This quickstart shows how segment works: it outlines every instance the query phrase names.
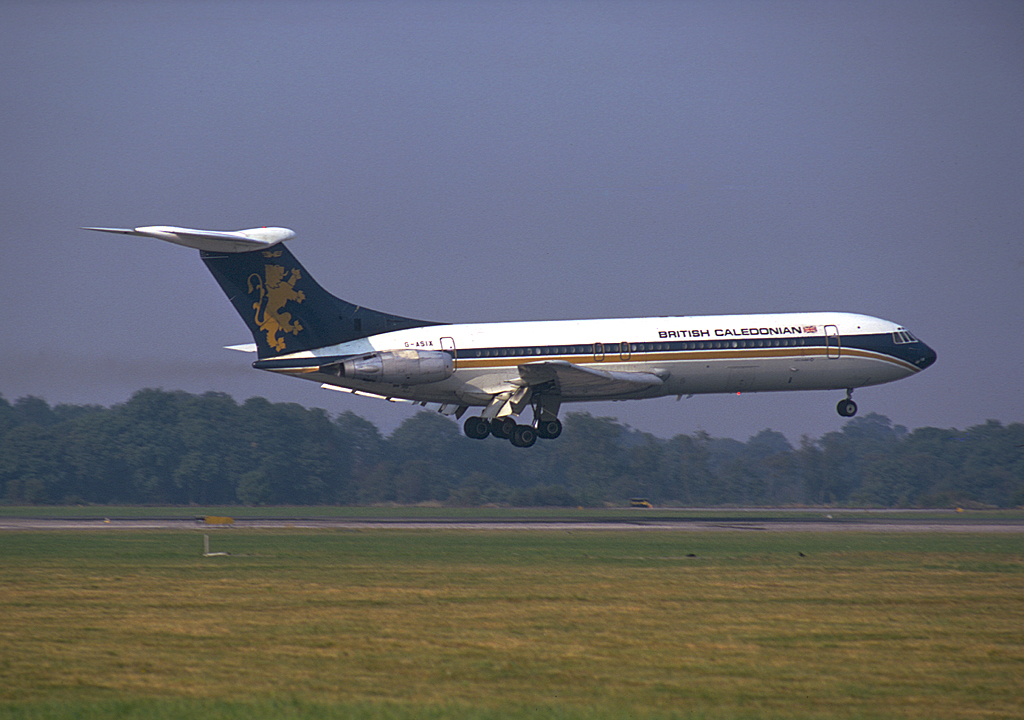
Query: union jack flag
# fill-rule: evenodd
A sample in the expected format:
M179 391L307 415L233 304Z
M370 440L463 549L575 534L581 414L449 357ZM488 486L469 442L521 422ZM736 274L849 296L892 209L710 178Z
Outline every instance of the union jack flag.
M802 331L806 334L815 334L817 331L817 327L815 326L805 326Z

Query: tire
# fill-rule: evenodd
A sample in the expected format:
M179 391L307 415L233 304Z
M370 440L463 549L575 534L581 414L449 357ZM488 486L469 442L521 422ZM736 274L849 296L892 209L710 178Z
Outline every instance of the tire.
M843 399L837 405L837 411L840 416L845 417L853 417L857 411L857 407L856 403L849 399Z
M537 437L544 439L555 439L562 433L562 423L556 419L552 420L543 420L538 423L537 428Z
M490 433L490 425L485 419L475 416L471 416L464 422L464 432L467 437L474 439L485 439Z
M510 438L511 443L515 446L524 448L533 446L537 439L537 432L532 426L526 425L516 425Z
M490 421L490 434L501 439L510 439L517 425L512 417L507 416L502 418L495 418Z

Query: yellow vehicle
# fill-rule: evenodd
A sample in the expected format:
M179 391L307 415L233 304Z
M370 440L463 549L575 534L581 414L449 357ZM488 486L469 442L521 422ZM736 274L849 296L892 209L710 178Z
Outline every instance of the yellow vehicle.
M649 500L645 498L632 498L630 501L630 506L634 508L653 508L653 506Z

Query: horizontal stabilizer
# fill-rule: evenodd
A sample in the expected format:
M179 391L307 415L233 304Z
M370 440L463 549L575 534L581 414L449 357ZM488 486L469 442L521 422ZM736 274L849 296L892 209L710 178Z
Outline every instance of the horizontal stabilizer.
M156 238L180 245L210 252L238 253L251 251L269 247L294 237L296 233L288 228L274 227L264 227L233 231L213 231L171 226L148 226L135 228L86 227L81 229Z

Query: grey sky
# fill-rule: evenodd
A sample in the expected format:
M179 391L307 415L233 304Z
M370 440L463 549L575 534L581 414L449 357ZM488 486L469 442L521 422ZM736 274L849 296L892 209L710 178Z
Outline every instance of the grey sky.
M49 2L6 2L0 27L0 205L7 270L0 296L5 311L0 351L0 393L9 400L32 393L53 402L113 404L142 387L226 392L360 413L388 432L414 409L322 391L316 385L251 370L248 356L220 348L249 340L244 326L194 252L157 241L80 232L81 225L132 226L166 223L219 230L283 224L300 234L289 246L321 284L348 300L402 315L453 322L819 310L862 312L902 323L938 351L938 363L918 377L855 393L862 413L879 412L908 427L1024 421L1021 317L1024 295L1024 8L1021 2L228 2ZM698 429L742 439L768 426L796 439L841 428L836 392L703 397L575 406L665 436Z

